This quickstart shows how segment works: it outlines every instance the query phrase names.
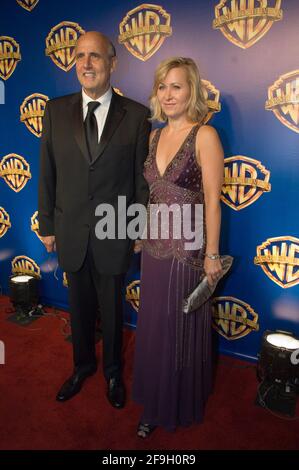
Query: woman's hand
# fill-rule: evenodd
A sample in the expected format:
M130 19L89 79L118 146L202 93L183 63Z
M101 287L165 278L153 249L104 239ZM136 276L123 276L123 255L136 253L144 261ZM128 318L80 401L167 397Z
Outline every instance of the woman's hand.
M139 253L142 249L142 240L136 240L134 246L134 253Z
M219 278L222 272L222 267L220 259L215 259L213 260L207 257L205 257L204 266L204 270L207 276L209 285L211 285L215 283Z

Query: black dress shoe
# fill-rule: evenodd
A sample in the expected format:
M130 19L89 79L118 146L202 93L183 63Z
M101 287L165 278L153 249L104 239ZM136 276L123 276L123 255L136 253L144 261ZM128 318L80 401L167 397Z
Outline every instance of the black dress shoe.
M92 375L97 371L96 367L88 369L86 369L83 371L75 371L66 381L62 386L57 395L56 400L61 402L69 400L71 398L79 392L86 378Z
M108 400L112 406L119 409L124 407L125 403L125 388L123 383L121 379L115 378L110 378L107 383L108 388L107 389L107 396Z

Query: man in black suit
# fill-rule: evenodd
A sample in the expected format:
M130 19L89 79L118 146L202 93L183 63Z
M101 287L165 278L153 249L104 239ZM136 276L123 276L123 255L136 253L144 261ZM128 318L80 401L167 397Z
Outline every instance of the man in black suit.
M81 92L48 101L43 122L43 131L41 151L39 191L39 231L48 253L57 249L59 264L67 274L72 331L74 370L57 394L57 401L66 401L79 392L85 379L96 372L95 339L95 325L98 304L100 308L103 339L103 369L107 384L107 397L113 407L122 408L125 402L125 391L122 379L121 351L122 347L122 306L121 291L124 274L128 269L135 242L128 238L98 239L95 233L95 227L98 220L95 215L96 207L102 203L109 203L116 209L116 217L126 221L126 214L117 210L118 196L126 196L126 208L132 203L147 204L148 188L143 175L143 164L148 151L148 141L150 129L148 109L142 105L115 93L110 86L110 75L115 70L116 60L115 48L109 39L99 32L87 32L78 39L76 50L76 69L78 79L82 86Z

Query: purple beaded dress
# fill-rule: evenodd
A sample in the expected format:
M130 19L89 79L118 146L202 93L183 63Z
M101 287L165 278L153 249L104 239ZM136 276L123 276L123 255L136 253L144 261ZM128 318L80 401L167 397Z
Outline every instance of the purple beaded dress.
M155 239L143 240L141 271L140 305L137 325L133 385L133 399L144 407L142 422L161 426L173 431L178 425L187 426L193 423L199 423L203 420L204 408L212 386L211 341L211 319L210 302L206 303L197 311L185 315L182 310L182 300L195 288L203 274L203 265L206 235L204 217L202 227L203 246L197 250L185 250L184 240L175 239L170 236L169 240ZM180 148L161 176L156 163L156 153L161 130L157 130L153 138L145 165L144 174L150 188L150 197L149 204L191 204L204 204L201 169L196 160L195 147L196 135L200 125L196 125L191 130Z

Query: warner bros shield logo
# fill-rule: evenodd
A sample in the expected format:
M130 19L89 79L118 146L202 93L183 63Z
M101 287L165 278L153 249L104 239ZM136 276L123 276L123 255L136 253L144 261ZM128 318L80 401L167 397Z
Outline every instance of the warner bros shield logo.
M228 296L214 298L212 302L212 327L222 336L228 340L236 340L244 337L253 331L259 331L258 315L248 303L246 303L239 299Z
M66 272L63 272L63 286L67 288L68 288L68 284Z
M115 92L121 96L124 96L123 92L118 88L114 87L113 88L114 92Z
M137 313L139 309L140 289L140 280L133 280L126 288L126 296L125 296L127 303L128 301Z
M36 262L30 258L26 256L21 255L14 258L12 262L12 273L16 275L30 275L36 278L40 279L41 277L40 273L40 269Z
M204 120L204 124L206 124L212 117L214 113L217 113L221 111L220 96L220 92L210 81L202 79L201 81L203 86L203 90L207 105L208 105L208 112Z
M219 29L228 40L240 48L247 49L260 40L269 30L272 26L274 22L282 19L283 13L280 7L283 0L221 0L215 7L215 17L213 21L213 29Z
M172 29L170 25L171 20L171 16L162 6L149 4L142 4L127 13L120 24L119 27L120 34L118 39L120 44L124 44L128 51L137 58L143 61L145 61L152 57L162 45L165 39L172 34Z
M31 232L32 230L41 241L41 238L39 234L39 224L38 215L38 211L35 211L31 218Z
M0 175L12 190L16 192L20 192L25 186L28 181L31 177L30 166L25 159L21 156L17 154L12 153L5 156L0 163Z
M0 79L7 80L14 72L18 62L21 60L20 46L15 40L14 38L6 36L0 36Z
M1 208L0 206L0 238L4 236L11 227L11 224L9 215L2 206Z
M265 109L272 111L278 120L287 127L297 133L299 133L299 69L281 75L268 90L268 99L265 105Z
M33 10L37 4L38 4L39 0L17 0L17 3L22 7L28 11L30 11L29 12Z
M237 211L245 208L257 200L265 192L271 191L270 176L270 171L265 168L260 161L240 155L238 155L224 159L225 166L224 169L224 182L222 188L221 200L228 206Z
M45 111L46 103L49 99L48 96L39 93L35 93L27 97L26 97L20 107L20 121L24 123L29 131L37 137L41 137L43 128L42 121L43 116Z
M73 22L65 21L58 24L52 28L46 39L46 45L45 54L50 57L55 64L61 69L66 72L70 70L75 63L75 48L78 38L85 32L79 24Z
M254 260L254 265L260 265L266 275L274 282L282 288L289 288L299 284L299 239L291 236L281 236L267 239L267 240L257 247L257 254Z

